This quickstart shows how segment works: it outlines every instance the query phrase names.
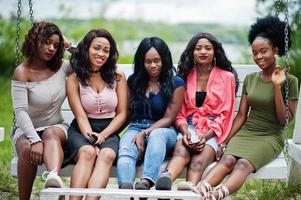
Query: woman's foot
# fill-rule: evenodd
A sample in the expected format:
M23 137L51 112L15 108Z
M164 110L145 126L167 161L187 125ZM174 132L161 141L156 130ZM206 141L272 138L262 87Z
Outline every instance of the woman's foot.
M210 193L213 189L212 187L207 181L203 180L199 182L196 187L193 188L193 191L199 194L200 194L201 197L205 199L206 199L207 195L208 197L209 191Z
M221 184L222 185L217 186L214 190L209 193L208 194L206 199L211 200L222 200L229 196L229 191L228 189L225 185Z
M133 184L129 182L123 182L122 184L121 182L120 189L133 189Z
M52 171L47 171L43 172L42 177L45 181L44 186L44 188L53 187L57 188L61 188L63 187L63 183L61 179L58 175L56 171L54 170Z
M150 186L151 188L150 183L148 180L144 179L143 179L140 181L135 183L135 190L150 190Z
M167 171L163 171L159 176L156 182L155 186L156 190L171 190L172 186L172 181L170 173L166 170Z
M193 182L187 181L183 181L179 182L177 186L177 190L186 190L193 191L194 187L196 187L195 184L191 183Z

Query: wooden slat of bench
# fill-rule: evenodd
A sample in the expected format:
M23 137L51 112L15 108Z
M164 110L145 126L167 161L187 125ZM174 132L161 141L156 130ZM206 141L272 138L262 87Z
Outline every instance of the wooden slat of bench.
M197 194L190 191L169 191L147 190L148 191L140 190L131 190L109 189L111 188L103 189L93 189L73 188L48 188L41 191L40 196L40 200L48 200L52 197L57 199L57 197L61 195L68 196L72 195L83 196L88 194L91 196L101 196L103 200L117 200L115 199L122 200L129 200L130 196L137 200L142 197L151 199L166 198L174 200L176 199L189 200L199 200L199 196Z

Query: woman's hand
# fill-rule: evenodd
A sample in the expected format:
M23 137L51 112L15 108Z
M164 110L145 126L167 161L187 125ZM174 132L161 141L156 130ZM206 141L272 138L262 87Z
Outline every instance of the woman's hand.
M139 158L142 159L144 152L145 148L144 146L144 142L146 135L147 134L143 131L141 131L141 132L134 136L133 140L132 141L132 145L135 145L136 143L139 153Z
M93 143L91 144L95 143L95 140L96 142L98 138L97 135L93 134L93 132L86 132L88 133L83 133L84 137L91 143Z
M218 148L216 155L216 160L219 161L223 155L224 152L227 146L228 145L223 143L219 145Z
M190 148L192 147L191 144L192 144L191 141L191 133L188 131L187 131L183 133L183 137L182 141L184 145Z
M32 164L37 165L41 165L43 162L43 142L41 141L38 142L31 145L30 160Z
M99 144L99 145L103 143L103 141L104 143L106 139L104 135L105 134L100 133L98 134L94 132L92 132L92 137L96 139L96 140L95 144Z
M286 78L284 70L282 69L277 65L274 69L273 74L272 72L271 80L274 86L281 86L281 84L285 82Z

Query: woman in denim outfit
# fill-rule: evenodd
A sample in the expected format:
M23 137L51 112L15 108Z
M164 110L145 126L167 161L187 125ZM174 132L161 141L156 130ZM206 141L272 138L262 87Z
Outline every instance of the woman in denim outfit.
M122 137L120 143L117 166L117 173L119 188L126 189L132 189L135 178L135 169L137 161L144 158L144 166L141 180L135 184L135 189L150 189L154 184L159 173L160 167L164 160L165 156L173 151L177 136L177 132L171 126L179 110L183 100L184 90L184 81L179 77L173 75L174 69L170 51L166 43L161 39L157 37L144 38L138 48L134 60L134 73L128 78L128 82L130 97L131 124Z

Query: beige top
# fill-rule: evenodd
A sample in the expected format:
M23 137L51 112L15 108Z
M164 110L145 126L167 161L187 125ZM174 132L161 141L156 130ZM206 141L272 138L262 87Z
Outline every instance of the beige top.
M15 131L12 131L12 136L13 144L15 144L17 140L21 135L25 135L29 139L32 144L42 140L37 133L37 131L41 131L51 126L56 126L62 129L66 133L68 126L68 124L64 122L61 111L61 107L66 97L66 93L65 84L67 75L72 71L69 62L63 62L62 67L57 72L47 79L39 82L25 82L12 80L11 91L12 95L13 107L15 114L16 123L15 126Z

